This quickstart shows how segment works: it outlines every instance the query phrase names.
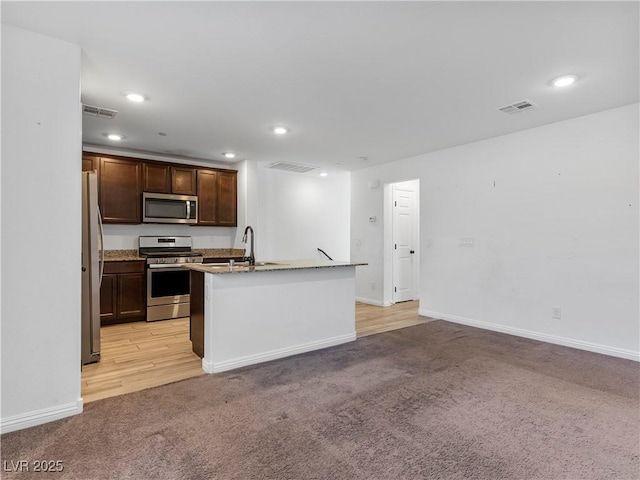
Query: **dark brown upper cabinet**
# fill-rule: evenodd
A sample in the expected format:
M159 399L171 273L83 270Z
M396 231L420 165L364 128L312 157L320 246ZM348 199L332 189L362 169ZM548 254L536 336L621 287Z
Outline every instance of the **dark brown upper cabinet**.
M206 169L199 169L197 177L198 205L198 225L217 226L237 226L237 172Z
M196 169L191 167L175 166L153 162L145 162L143 165L143 192L164 193L186 195L196 195L197 190L196 177Z
M98 170L99 202L104 223L138 224L142 222L142 192L165 193L198 196L198 225L207 226L237 226L237 172L233 170L206 168L107 155L94 155L83 151L82 162L83 171Z
M218 172L217 186L218 194L218 225L225 226L237 226L237 172Z
M99 175L99 202L102 215L103 223L141 223L142 165L140 161L119 158L101 157Z
M213 226L217 225L218 215L218 205L217 184L218 172L211 170L199 169L197 175L198 207L198 225L209 226Z
M197 195L196 175L196 168L171 166L171 193L185 195Z
M84 153L83 152L82 159L82 172L97 170L98 166L99 158L96 156Z
M143 163L143 192L166 193L171 193L171 166L157 163Z

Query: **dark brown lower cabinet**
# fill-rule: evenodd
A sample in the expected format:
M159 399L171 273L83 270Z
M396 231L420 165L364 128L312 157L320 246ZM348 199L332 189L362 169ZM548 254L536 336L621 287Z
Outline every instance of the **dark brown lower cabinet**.
M100 291L100 313L101 325L106 325L117 322L113 322L117 316L117 274L105 274L103 276Z
M138 321L144 321L146 316L146 297L145 262L141 261L131 262L106 262L100 292L100 308L101 326Z
M204 273L191 270L191 277L190 312L190 339L192 343L192 351L202 359L204 355Z

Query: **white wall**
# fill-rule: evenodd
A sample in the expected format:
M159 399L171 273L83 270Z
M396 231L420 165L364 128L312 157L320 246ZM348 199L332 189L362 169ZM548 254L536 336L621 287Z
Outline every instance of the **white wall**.
M350 225L350 173L334 173L326 177L311 173L301 174L279 171L262 167L257 169L257 181L258 199L257 203L256 254L257 260L273 260L326 258L316 250L321 248L336 261L350 261L349 235Z
M237 164L238 169L237 186L238 190L237 219L237 225L230 238L230 243L233 248L244 248L245 246L242 242L243 233L246 225L255 224L256 206L256 161L244 160Z
M80 396L81 265L81 174L80 47L2 24L2 277L2 347L1 412L3 432L49 421L83 411Z
M358 269L356 295L382 300L381 293L368 290L371 281L381 282L383 277L381 223L371 224L365 219L372 214L382 215L382 189L368 189L368 181L374 178L386 183L420 177L421 191L421 274L420 313L436 317L639 360L639 195L638 180L639 144L638 105L636 104L363 170L352 172L352 259L371 263L369 267ZM473 237L475 247L459 247L460 237ZM551 306L562 307L562 320L551 319Z
M109 250L138 249L138 236L147 235L157 236L166 235L170 236L174 235L191 236L194 248L243 248L241 244L233 245L236 228L228 227L192 227L185 225L155 224L125 225L116 225L106 224L104 227L105 249Z

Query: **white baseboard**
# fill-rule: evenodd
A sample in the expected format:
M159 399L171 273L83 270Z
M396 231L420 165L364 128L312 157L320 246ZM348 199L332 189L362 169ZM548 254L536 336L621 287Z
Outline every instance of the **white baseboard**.
M3 434L58 420L67 417L82 413L83 409L83 399L81 398L74 402L54 407L51 407L16 415L2 419L0 425L0 432Z
M356 340L356 333L355 332L348 334L308 343L248 356L231 359L218 362L212 362L202 359L202 368L207 373L217 373L255 364L261 363L302 353L338 345Z
M386 301L382 301L361 297L356 297L355 300L362 303L378 306L385 307L391 306L393 302Z
M420 309L418 313L420 315L489 330L527 338L553 344L555 344L592 352L640 362L640 352L629 350L563 337L517 328L471 319L468 318Z

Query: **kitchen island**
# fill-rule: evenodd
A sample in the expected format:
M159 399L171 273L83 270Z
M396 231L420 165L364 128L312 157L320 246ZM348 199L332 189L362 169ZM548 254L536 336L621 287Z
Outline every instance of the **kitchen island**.
M183 267L191 269L191 338L194 352L202 358L203 370L208 373L215 373L340 344L355 340L355 266L366 264L315 260L270 262L254 266L193 264Z

